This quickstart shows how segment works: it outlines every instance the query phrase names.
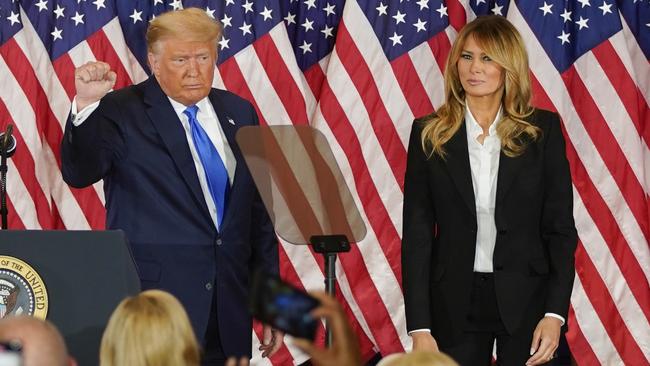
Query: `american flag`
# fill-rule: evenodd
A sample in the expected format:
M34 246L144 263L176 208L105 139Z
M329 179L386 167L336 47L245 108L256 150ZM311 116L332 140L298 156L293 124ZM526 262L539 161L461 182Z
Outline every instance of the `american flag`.
M528 46L536 105L561 113L573 180L576 223L580 240L576 256L576 279L572 297L567 340L579 365L650 365L650 266L648 192L650 188L650 152L647 144L650 137L650 0L519 0L371 0L222 0L0 0L0 128L14 123L19 148L9 163L8 187L11 229L103 229L105 217L102 184L81 190L68 187L61 178L59 144L74 93L73 69L90 60L106 60L118 74L116 89L146 79L148 72L143 34L150 19L161 12L198 6L225 25L214 86L235 92L253 102L264 125L312 125L327 137L368 229L366 238L340 257L337 268L341 300L360 339L362 354L367 359L377 352L384 355L411 348L405 325L400 262L401 209L407 140L413 118L430 113L444 101L442 72L447 54L459 28L479 14L505 15L520 30ZM303 288L315 289L323 287L322 259L308 249L281 242L281 271L285 279ZM269 361L256 355L252 363L282 365L302 362L307 358L289 344ZM257 346L260 327L251 335Z

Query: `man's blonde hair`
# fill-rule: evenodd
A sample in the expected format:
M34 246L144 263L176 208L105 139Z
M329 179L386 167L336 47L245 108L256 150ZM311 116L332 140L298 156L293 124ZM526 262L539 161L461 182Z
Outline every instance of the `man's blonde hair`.
M183 365L192 366L198 366L200 361L199 347L186 312L180 303L172 294L159 290L147 290L138 295L124 299L118 306L111 316L101 342L100 355L100 366L146 366L150 365L167 366Z
M203 10L199 8L187 8L182 10L172 11L161 14L151 21L146 33L146 41L149 52L156 52L158 43L167 39L176 39L188 41L205 42L213 42L215 46L222 34L222 27L220 23L211 17Z

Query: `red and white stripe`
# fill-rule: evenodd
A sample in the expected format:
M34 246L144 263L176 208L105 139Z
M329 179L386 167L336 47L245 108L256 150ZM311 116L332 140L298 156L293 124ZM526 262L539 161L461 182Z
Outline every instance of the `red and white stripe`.
M400 243L402 222L401 209L406 147L412 119L429 113L443 103L443 67L453 41L462 25L475 17L468 0L447 0L450 27L392 62L387 60L372 28L356 1L346 2L333 52L304 73L298 66L283 22L257 41L219 66L213 85L235 92L253 103L264 125L310 124L325 134L368 230L367 237L340 257L337 265L340 298L360 339L362 351L367 358L376 351L386 354L410 348L410 339L406 334L401 282ZM567 337L578 364L650 364L650 264L648 202L650 157L648 125L650 121L650 66L624 21L624 29L582 57L560 76L513 2L507 16L522 33L529 49L536 104L557 111L562 117L574 187L575 215L580 241L576 257L576 275ZM21 147L9 163L8 184L11 228L52 229L100 229L104 227L103 194L101 183L83 190L69 188L61 179L59 144L74 92L74 67L95 59L107 61L119 75L116 88L146 79L146 74L127 47L117 18L51 64L45 56L46 52L26 14L22 12L23 29L0 49L0 122L14 124ZM323 288L322 258L305 246L295 246L281 240L281 271L286 280L307 290ZM302 363L307 357L289 343L270 362L255 355L254 364ZM252 336L257 345L260 328Z
M568 337L569 344L579 364L589 364L595 358L600 364L650 364L650 288L647 281L650 276L650 251L648 244L647 184L645 184L647 147L642 130L648 110L647 97L637 98L642 92L638 91L627 46L622 43L621 32L581 57L577 62L560 76L514 4L510 8L508 17L519 29L527 43L535 84L536 102L547 108L557 110L562 117L567 141L567 151L574 183L574 213L580 241L576 257L576 282L573 295ZM581 342L590 344L593 352L585 352L578 347Z

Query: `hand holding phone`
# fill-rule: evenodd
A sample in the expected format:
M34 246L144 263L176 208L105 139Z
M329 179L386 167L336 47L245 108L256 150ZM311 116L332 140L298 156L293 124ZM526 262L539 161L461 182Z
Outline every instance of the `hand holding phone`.
M251 311L254 317L263 322L296 337L310 339L314 339L319 320L312 316L311 311L320 305L319 301L305 292L290 285L275 276L261 272L257 272L254 277L251 293Z
M314 316L325 318L332 332L333 341L330 348L323 348L314 344L313 342L303 339L295 339L293 343L310 356L311 362L314 366L357 366L362 364L358 340L348 321L345 313L342 307L335 299L324 292L311 292L310 294L320 300L321 304L318 308L313 311Z

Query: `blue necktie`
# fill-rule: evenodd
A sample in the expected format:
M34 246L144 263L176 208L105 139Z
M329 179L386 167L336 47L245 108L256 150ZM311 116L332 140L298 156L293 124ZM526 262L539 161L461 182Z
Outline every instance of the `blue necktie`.
M221 230L221 225L224 217L227 193L229 188L228 172L217 150L210 140L207 134L198 121L196 117L198 110L197 105L191 105L183 112L188 118L190 126L193 142L203 167L206 177L209 189L217 210L218 229Z

